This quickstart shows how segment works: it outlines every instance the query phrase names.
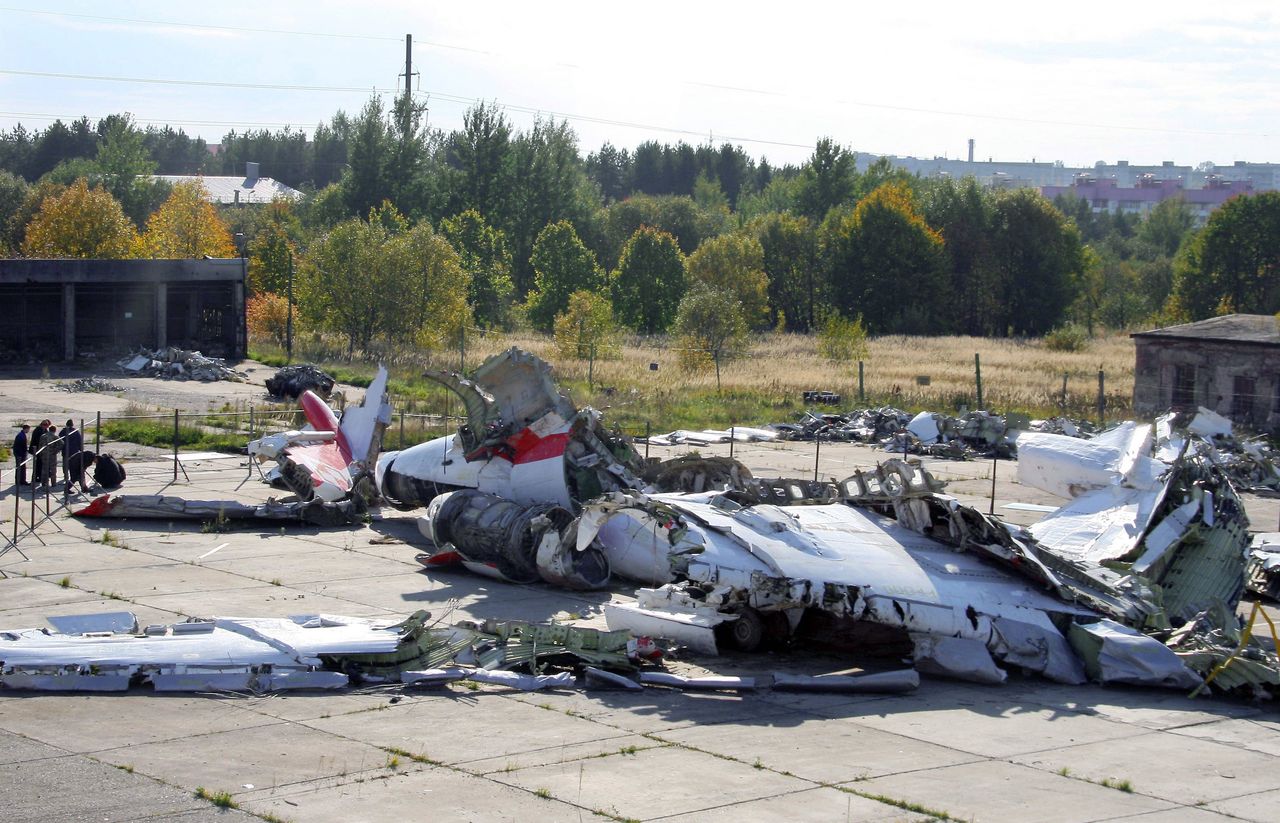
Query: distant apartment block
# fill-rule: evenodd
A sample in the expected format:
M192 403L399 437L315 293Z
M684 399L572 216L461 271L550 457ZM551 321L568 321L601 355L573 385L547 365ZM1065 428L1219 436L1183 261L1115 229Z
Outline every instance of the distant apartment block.
M1185 188L1181 179L1162 179L1150 174L1144 175L1137 180L1135 185L1125 186L1115 179L1100 179L1091 175L1081 174L1068 186L1042 186L1039 191L1050 200L1062 194L1070 194L1088 202L1095 213L1106 212L1145 215L1160 202L1173 198L1181 198L1188 204L1198 224L1203 224L1211 212L1228 199L1238 194L1251 192L1253 188L1249 181L1210 179L1203 188Z
M1238 161L1227 167L1205 162L1195 167L1165 161L1157 165L1134 165L1124 160L1111 164L1100 161L1092 167L1068 167L1058 162L1009 162L935 158L929 159L887 156L890 165L923 177L975 177L980 184L994 188L1035 188L1050 199L1066 192L1089 201L1095 213L1104 211L1144 214L1163 200L1180 196L1189 204L1199 223L1203 223L1213 209L1237 194L1280 189L1280 164ZM855 153L858 168L863 169L880 158L876 154Z

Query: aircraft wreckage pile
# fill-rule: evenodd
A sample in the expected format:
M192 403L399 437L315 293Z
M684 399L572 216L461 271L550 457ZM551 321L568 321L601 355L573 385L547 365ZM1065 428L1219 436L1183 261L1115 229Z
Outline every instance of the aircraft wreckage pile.
M420 558L429 569L457 564L495 578L592 590L624 580L641 586L633 599L606 606L609 638L662 638L708 654L726 642L742 650L801 636L910 657L916 671L999 684L1013 667L1066 683L1102 682L1216 690L1257 697L1280 691L1280 660L1234 614L1247 583L1267 583L1266 562L1250 559L1247 517L1215 450L1193 426L1182 433L1165 417L1154 426L1126 423L1089 440L1047 432L1019 436L1019 481L1072 500L1026 530L950 498L925 470L897 458L838 482L755 478L729 461L676 468L644 463L623 436L605 429L596 410L575 408L556 388L545 362L514 348L487 361L471 376L432 374L462 397L469 421L454 435L378 456L377 436L390 418L382 372L359 407L349 407L340 424L315 395L303 394L302 405L314 430L272 436L251 444L250 454L277 463L276 477L299 493L295 506L358 508L377 497L403 509L427 508L418 525L434 550ZM43 670L40 656L13 656L25 642L49 645L30 631L0 634L4 675ZM85 657L52 657L46 665L83 675ZM128 496L96 501L90 509L129 509ZM213 627L244 634L239 621L213 622ZM659 474L686 487L659 488ZM578 667L609 668L578 657Z

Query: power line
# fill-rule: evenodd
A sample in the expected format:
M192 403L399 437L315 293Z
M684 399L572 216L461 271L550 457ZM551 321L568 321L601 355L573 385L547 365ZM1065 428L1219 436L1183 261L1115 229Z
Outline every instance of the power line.
M0 74L59 79L206 87L221 87L276 91L298 91L395 93L395 89L354 87L277 84L256 84L225 81L208 81L92 75L0 69ZM692 136L701 138L705 131L671 127L555 111L544 108L504 103L501 108L537 116L544 115L554 118L663 133ZM807 149L813 149L813 144L788 142L768 139L729 135L722 135L723 139L737 142ZM482 98L474 98L441 92L427 91L422 93L433 99L473 106L487 101Z
M0 7L0 11L6 11L26 14L94 20L104 22L115 22L205 30L341 39L347 39L386 42L401 42L403 38L386 35L364 35L344 33L325 32L189 23L170 20L159 20L116 17L13 7ZM492 54L487 51L470 47L420 40L419 44L434 48L445 49L480 54Z
M318 86L287 84L260 84L225 81L209 81L93 75L4 69L0 69L0 74L49 78L169 85L179 85L203 87L220 87L265 90L343 92L394 92L394 89L371 87Z
M1159 127L1032 118L1009 115L970 112L838 99L821 102L871 109L1025 124L1183 135L1270 138L1270 134L1265 133L1163 128ZM49 11L12 7L0 7L0 11L116 22L250 33L367 40L382 42L402 42L401 37L214 25ZM547 113L573 120L701 137L705 132L664 127L554 112L537 108L508 105L510 109L534 114ZM811 99L785 92L691 80L685 80L681 84L711 89L798 100ZM194 85L223 86L245 88L321 91L368 91L354 88L188 82ZM727 140L793 148L812 148L812 144L802 144L726 135ZM485 50L432 41L417 41L415 45L486 55L496 54ZM85 76L48 74L73 79L108 79ZM481 102L473 98L456 98L455 102ZM132 79L136 82L166 82L177 83L182 81L142 80ZM394 89L373 89L395 93ZM448 100L451 96L440 94L440 98ZM26 72L38 76L42 73ZM19 74L24 72L0 72Z
M224 81L210 81L128 77L0 69L0 74L47 78L204 87L219 87L277 91L398 93L398 89L371 87L329 86L285 84L259 84ZM1064 126L1076 128L1097 128L1155 133L1236 137L1271 137L1265 133L1173 129L1156 127L1117 125L1029 118L1006 115L989 115L843 100L837 100L842 104L889 110L1034 124ZM550 110L546 108L504 103L503 109L535 115L546 115L574 121L702 138L706 131L664 126ZM792 142L727 134L720 137L724 141L794 148L812 149L814 144ZM441 92L422 92L443 101L471 105L487 102L482 98L473 98Z

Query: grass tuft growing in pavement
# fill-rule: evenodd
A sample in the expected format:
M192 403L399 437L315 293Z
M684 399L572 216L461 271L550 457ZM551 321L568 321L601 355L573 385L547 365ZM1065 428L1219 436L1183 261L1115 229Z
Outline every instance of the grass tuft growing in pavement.
M239 805L235 802L230 793L225 791L215 792L211 792L200 786L195 789L194 796L199 799L206 800L218 808L227 809L238 809Z
M1127 793L1133 793L1134 789L1130 779L1119 779L1108 777L1100 781L1100 785Z

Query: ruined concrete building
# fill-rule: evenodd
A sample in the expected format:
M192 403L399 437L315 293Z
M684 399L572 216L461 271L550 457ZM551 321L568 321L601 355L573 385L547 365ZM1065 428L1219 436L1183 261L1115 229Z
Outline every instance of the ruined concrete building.
M1136 350L1134 409L1140 415L1156 415L1168 409L1193 412L1201 405L1229 418L1234 422L1259 430L1276 431L1280 426L1280 324L1273 315L1234 314L1133 334Z
M129 352L138 348L163 349L169 346L199 349L207 355L239 359L246 353L245 294L245 260L237 259L118 260L94 259L0 259L0 295L6 310L0 318L0 362L72 360L81 355Z

